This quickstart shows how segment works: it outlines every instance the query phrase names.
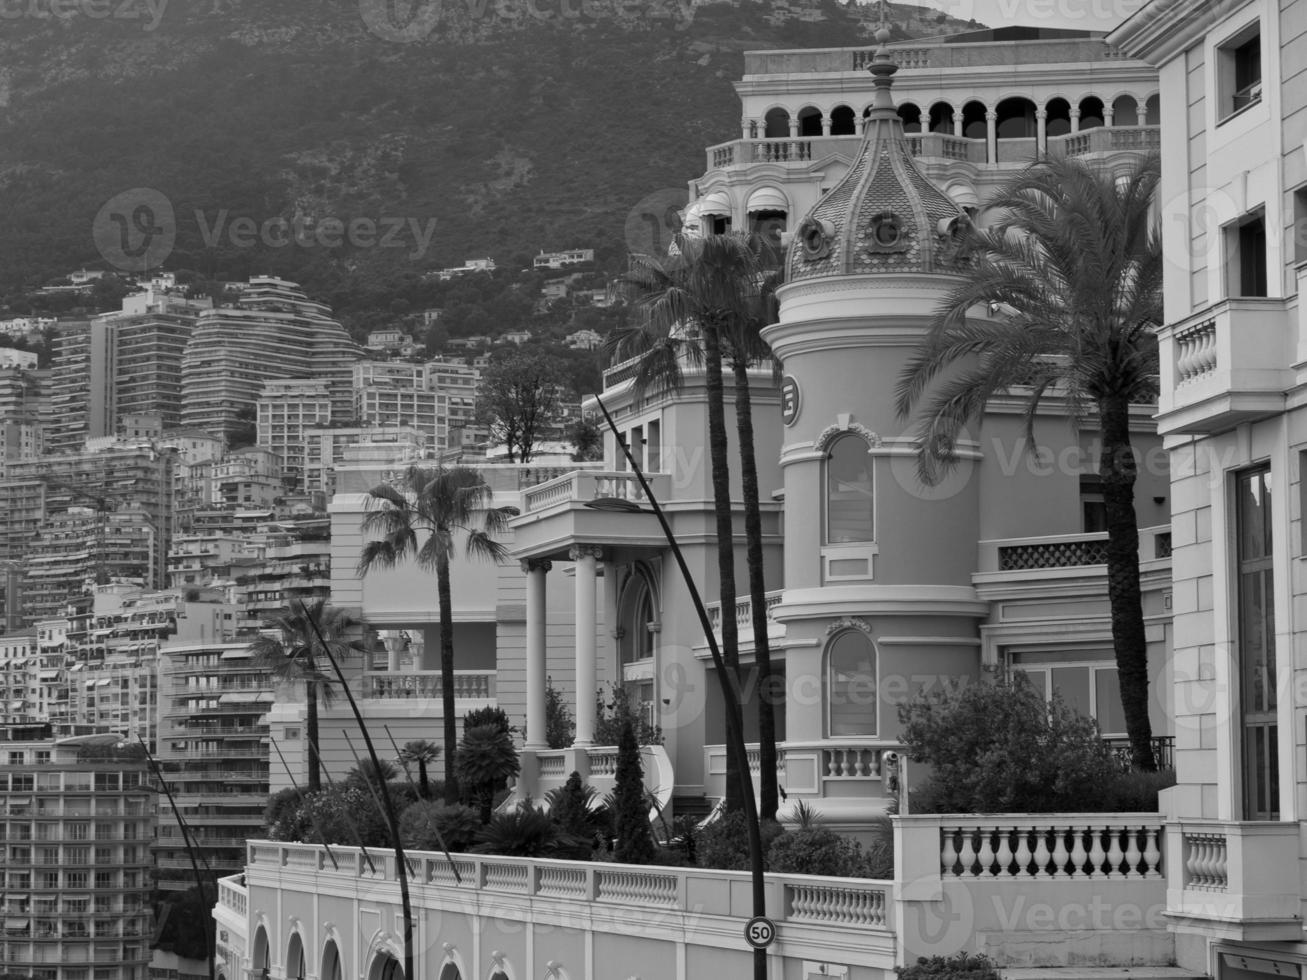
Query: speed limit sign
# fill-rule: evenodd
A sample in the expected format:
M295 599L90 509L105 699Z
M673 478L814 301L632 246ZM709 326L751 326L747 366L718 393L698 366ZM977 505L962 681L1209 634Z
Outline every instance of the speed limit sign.
M775 925L771 920L763 916L756 916L747 923L745 929L745 938L749 945L756 949L764 949L771 945L776 935Z

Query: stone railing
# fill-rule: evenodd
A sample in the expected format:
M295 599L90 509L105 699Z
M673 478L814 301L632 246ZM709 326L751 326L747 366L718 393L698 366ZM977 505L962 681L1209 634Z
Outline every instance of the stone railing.
M1055 535L1039 537L989 540L980 542L979 572L1015 572L1057 568L1071 568L1106 564L1107 533L1100 533ZM1170 557L1170 525L1161 525L1139 529L1141 562Z
M591 470L574 472L523 492L523 513L535 513L562 505L583 505L600 500L619 500L638 505L647 504L647 499L636 476L632 472ZM667 499L669 479L666 474L645 474L653 491L660 502Z
M861 784L860 792L869 792L871 784L883 782L887 774L882 764L885 752L899 751L899 746L871 745L822 740L818 741L787 741L777 746L777 767L788 793L801 796L828 795L833 784ZM704 746L708 796L723 796L725 789L726 757L725 745ZM756 784L760 776L760 755L757 743L748 743L746 747L746 759ZM878 791L870 791L874 797L882 794Z
M1285 391L1294 384L1293 364L1301 360L1303 309L1278 298L1242 297L1222 300L1198 311L1190 317L1158 329L1160 379L1158 413L1159 433L1201 433L1231 428L1244 421L1264 417L1284 405ZM1298 280L1301 294L1304 267L1300 267Z
M364 672L363 678L362 696L369 699L395 699L424 698L437 699L442 696L441 671L407 671L399 673L381 672ZM454 695L456 699L491 700L495 698L497 672L493 670L455 670L454 675Z
M1189 918L1215 920L1226 926L1237 924L1256 927L1264 939L1300 939L1299 827L1295 822L1225 822L1213 820L1186 820L1168 826L1168 914Z
M234 914L242 918L247 914L248 904L248 891L238 882L242 876L238 875L218 880L218 905L230 910Z
M738 629L752 629L752 599L748 595L737 599L735 606L736 622ZM721 614L721 602L717 601L706 605L710 623L715 631L719 633L722 625ZM773 609L782 602L783 590L775 590L764 594L765 602L769 621Z
M410 878L424 885L467 891L562 899L570 904L655 909L707 917L737 918L740 912L731 896L750 886L749 873L706 869L639 866L463 854L454 856L452 865L443 855L415 851L408 854ZM893 882L772 874L765 875L767 913L774 921L850 927L892 933L894 918ZM357 848L331 847L336 867L322 846L259 841L248 844L246 880L259 887L282 887L284 901L293 901L291 872L304 873L325 886L332 880L360 878L391 882L397 881L395 855L383 849L368 849L372 869ZM371 886L368 890L371 902L399 902L397 886L391 894ZM665 922L673 931L681 927L678 920L660 919L648 923ZM303 899L311 901L314 891L304 890Z
M1142 814L1103 814L1095 815L1019 815L976 818L946 818L940 829L940 866L944 877L970 878L1011 877L1036 880L1058 878L1160 878L1162 874L1162 824L1159 816Z

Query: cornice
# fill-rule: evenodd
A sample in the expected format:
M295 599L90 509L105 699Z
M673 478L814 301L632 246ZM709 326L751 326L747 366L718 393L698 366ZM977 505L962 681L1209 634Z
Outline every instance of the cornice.
M1252 5L1251 0L1152 0L1106 36L1107 43L1131 58L1159 66L1202 39L1211 26L1238 10Z

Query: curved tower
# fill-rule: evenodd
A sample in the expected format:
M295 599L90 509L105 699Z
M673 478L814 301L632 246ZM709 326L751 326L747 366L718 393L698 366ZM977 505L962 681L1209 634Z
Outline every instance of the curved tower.
M887 797L892 771L884 752L898 742L897 706L923 686L979 675L978 623L988 611L971 586L978 534L978 491L965 468L939 488L918 483L910 425L895 414L894 389L900 371L928 327L936 306L956 280L959 228L970 219L918 167L908 147L890 94L893 74L882 28L880 49L870 68L875 88L860 153L844 177L799 224L786 258L787 283L780 291L780 320L763 333L784 366L782 464L785 490L785 594L774 615L787 626L788 742L824 741L825 812L855 821L883 808L886 799L866 797L866 783L848 782L849 796L841 801L838 777L879 773Z

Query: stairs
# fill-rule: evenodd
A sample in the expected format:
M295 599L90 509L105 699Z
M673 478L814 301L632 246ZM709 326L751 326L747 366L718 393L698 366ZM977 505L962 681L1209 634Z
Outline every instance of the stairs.
M715 801L709 799L705 796L692 796L678 795L672 797L670 807L673 818L688 816L694 818L696 822L701 821L711 813L715 805Z

